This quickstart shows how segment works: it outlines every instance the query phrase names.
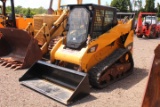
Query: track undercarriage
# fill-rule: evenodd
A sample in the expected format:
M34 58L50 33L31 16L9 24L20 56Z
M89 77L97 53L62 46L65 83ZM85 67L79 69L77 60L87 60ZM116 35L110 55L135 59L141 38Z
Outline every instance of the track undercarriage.
M103 88L114 82L118 81L118 80L123 78L127 76L132 73L133 69L133 60L130 52L126 52L128 51L124 49L119 49L115 51L112 55L108 57L104 60L99 63L90 70L89 75L90 84L94 87L99 88Z

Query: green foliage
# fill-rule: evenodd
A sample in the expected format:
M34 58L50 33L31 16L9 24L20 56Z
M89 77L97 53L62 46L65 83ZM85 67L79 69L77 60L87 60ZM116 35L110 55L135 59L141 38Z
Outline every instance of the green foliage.
M22 14L23 13L23 9L22 6L17 6L15 9L15 13L18 14Z
M119 11L124 12L132 11L132 8L130 0L112 0L111 5L112 7L116 7Z
M6 8L6 13L11 13L11 8L12 7L8 6Z
M145 11L148 12L155 12L155 6L154 3L155 5L155 0L146 0Z
M160 4L158 2L157 7L157 16L160 17Z
M26 17L29 18L31 17L31 12L30 8L28 8L25 14Z
M15 14L21 14L27 17L33 17L33 15L38 14L42 14L47 13L47 10L42 7L36 8L23 8L22 6L18 6L16 7L15 8ZM11 13L11 8L12 7L8 6L6 8L6 13L9 14Z
M139 13L140 12L156 12L159 17L160 17L160 6L158 2L157 7L156 9L155 6L155 0L146 0L146 4L145 5L143 9L143 7L138 10L137 13L138 15Z
M139 12L145 12L145 9L144 8L140 8Z

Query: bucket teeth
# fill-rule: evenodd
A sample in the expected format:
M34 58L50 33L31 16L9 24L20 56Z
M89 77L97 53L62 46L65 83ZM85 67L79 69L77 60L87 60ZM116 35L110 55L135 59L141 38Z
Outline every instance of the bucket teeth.
M15 69L16 68L16 64L12 64L11 67L11 69Z
M9 60L0 58L0 62L1 66L10 67L12 69L13 69L17 70L22 68L22 63L18 61L19 62L15 61L14 62Z
M0 60L0 64L4 63L3 62L3 60Z
M3 61L2 66L5 66L7 63L8 62L4 62Z
M5 66L7 67L11 67L12 65L13 64L9 63Z
M17 70L22 68L22 64L12 64L11 67L11 69L13 69Z
M18 70L22 68L21 66L16 66L15 70Z

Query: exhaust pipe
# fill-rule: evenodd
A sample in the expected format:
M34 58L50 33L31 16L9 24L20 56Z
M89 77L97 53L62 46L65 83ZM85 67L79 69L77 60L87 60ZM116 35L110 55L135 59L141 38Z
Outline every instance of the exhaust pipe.
M41 93L42 94L47 96L62 103L67 105L73 103L73 102L82 98L88 95L89 95L90 90L88 77L87 73L84 73L76 71L66 68L51 64L46 63L42 61L39 61L33 65L19 80L21 84L26 86Z

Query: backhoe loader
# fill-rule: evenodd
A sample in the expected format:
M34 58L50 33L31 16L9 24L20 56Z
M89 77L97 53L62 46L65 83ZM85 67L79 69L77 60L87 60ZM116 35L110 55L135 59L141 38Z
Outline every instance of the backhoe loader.
M132 53L134 29L134 16L125 23L118 23L117 14L117 9L113 7L108 7L99 5L91 4L84 4L80 5L66 5L70 12L68 19L66 28L67 32L65 36L59 40L51 50L50 53L50 63L38 60L19 80L21 84L26 86L62 103L66 104L70 104L79 99L84 97L89 94L90 90L90 86L97 88L104 88L110 84L131 74L133 70L134 64L132 57Z
M140 12L138 16L136 29L135 31L138 38L142 38L144 36L147 38L158 38L160 35L160 25L158 23L158 16L157 18L156 13L148 12Z
M155 54L153 61L151 70L149 74L148 79L147 85L144 96L142 104L142 107L159 107L160 105L160 43L156 48L154 52Z

